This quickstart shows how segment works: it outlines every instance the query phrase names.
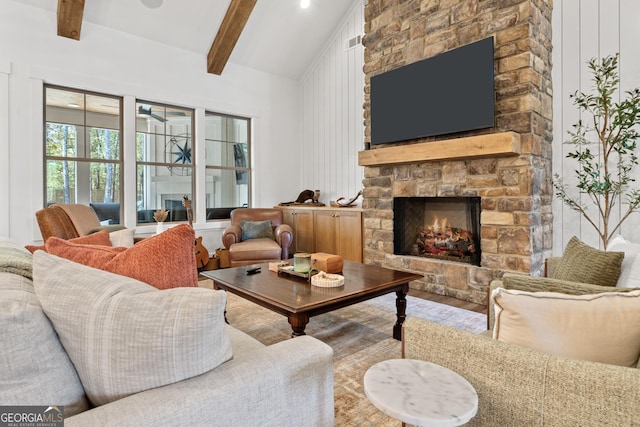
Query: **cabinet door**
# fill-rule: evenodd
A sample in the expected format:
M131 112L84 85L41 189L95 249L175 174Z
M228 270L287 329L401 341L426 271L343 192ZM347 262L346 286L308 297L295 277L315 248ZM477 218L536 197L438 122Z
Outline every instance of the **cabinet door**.
M298 252L306 252L310 253L314 252L314 225L313 210L302 210L294 210L292 214L294 226L294 235L295 249L293 253Z
M325 211L317 210L314 214L315 248L315 252L322 252L331 254L342 255L336 252L336 246L335 241L336 237L335 222L335 211Z
M346 211L336 213L335 220L335 246L335 253L341 255L346 260L358 262L362 262L362 226L361 213L357 212L350 212Z
M362 216L360 212L355 212L331 210L323 211L318 209L314 214L315 248L315 252L324 252L341 256L346 260L358 262L362 262Z

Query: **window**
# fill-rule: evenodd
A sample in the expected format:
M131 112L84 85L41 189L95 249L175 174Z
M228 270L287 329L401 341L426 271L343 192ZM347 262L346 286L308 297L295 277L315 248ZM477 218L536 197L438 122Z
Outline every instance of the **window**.
M135 124L136 176L127 177L127 182L135 182L137 224L153 224L155 211L164 208L169 212L167 222L188 221L187 211L183 203L183 196L189 197L194 215L196 203L203 203L206 208L206 220L228 219L233 208L250 206L251 164L250 154L251 132L251 119L209 112L205 112L204 140L205 159L199 167L205 171L205 200L194 200L195 189L194 134L194 109L136 100L135 109ZM91 205L104 224L121 224L124 175L122 129L123 101L121 97L45 84L45 125L44 152L45 206L55 203L78 203Z
M229 219L229 213L233 208L249 206L250 185L251 179L250 156L250 119L205 112L206 192L206 204L207 220L222 219Z
M45 135L44 139L45 167L45 206L55 203L79 203L108 208L104 217L98 217L105 223L119 224L120 220L122 187L121 133L122 123L121 117L122 99L114 96L46 85L45 89Z
M166 222L187 221L187 212L183 204L183 196L187 196L192 202L191 208L195 213L195 202L192 197L194 184L193 179L194 166L193 161L193 110L142 101L136 101L136 139L137 175L136 179L137 193L137 222L141 224L154 222L153 213L159 209L164 208L170 212Z

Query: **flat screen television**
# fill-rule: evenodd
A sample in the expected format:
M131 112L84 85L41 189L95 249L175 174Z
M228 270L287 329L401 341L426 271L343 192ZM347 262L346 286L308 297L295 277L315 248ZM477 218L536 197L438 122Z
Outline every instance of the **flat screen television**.
M494 47L493 36L412 64L372 77L370 85L371 144L391 143L430 136L441 135L477 129L494 127Z

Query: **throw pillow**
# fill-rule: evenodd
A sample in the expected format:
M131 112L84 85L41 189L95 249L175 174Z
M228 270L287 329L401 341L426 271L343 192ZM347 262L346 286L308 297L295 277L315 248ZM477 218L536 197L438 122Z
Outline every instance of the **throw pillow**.
M73 243L73 242L55 237L50 237L45 244L46 252L64 258L95 268L102 268L120 252L125 251L127 248L85 244Z
M118 254L103 267L104 270L136 279L149 284L159 289L166 289L178 287L198 287L198 275L195 254L195 234L193 228L186 224L180 224L162 233L143 240L133 246Z
M561 259L551 278L570 281L586 283L603 286L615 286L621 273L621 266L624 256L624 252L611 252L601 251L585 244L579 240L574 236L569 241L564 251Z
M274 239L272 224L271 220L259 221L249 221L245 220L240 223L242 233L241 238L243 241L246 240L258 238L267 238Z
M614 239L610 240L606 251L620 251L624 252L624 258L621 267L621 273L616 285L617 287L632 288L640 288L640 244L627 241L622 236L618 235Z
M47 239L47 251L52 254L96 268L136 279L161 289L167 289L177 287L198 287L197 271L194 248L195 236L193 229L188 224L181 224L164 232L145 239L129 248L117 247L105 247L75 244L69 241L53 238Z
M495 339L535 349L542 352L577 359L630 367L635 367L640 356L640 330L637 326L640 322L640 291L624 292L611 292L577 296L551 292L530 292L497 288L492 294L495 310L495 322L493 335Z
M134 245L134 239L135 229L123 229L108 233L110 241L112 246L130 247Z
M50 321L45 314L35 294L32 281L14 274L0 273L0 328L2 336L2 348L0 355L0 393L0 401L2 405L32 405L55 404L65 406L65 415L70 416L87 410L89 406L85 393L77 373L62 345Z
M109 235L108 231L101 231L85 236L83 236L67 240L68 242L93 245L112 246ZM46 244L37 246L33 245L28 245L24 247L32 253L33 253L37 250L46 250Z
M232 357L231 343L225 329L224 312L226 301L226 292L200 288L179 288L162 291L133 279L94 269L38 250L34 257L34 286L36 294L76 369L89 400L95 405L102 405L145 390L177 382L209 371Z

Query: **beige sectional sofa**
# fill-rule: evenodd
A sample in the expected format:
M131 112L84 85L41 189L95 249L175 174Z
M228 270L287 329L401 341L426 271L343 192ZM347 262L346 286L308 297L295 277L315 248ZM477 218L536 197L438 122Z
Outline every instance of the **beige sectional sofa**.
M103 365L121 357L126 348L121 346L116 354L91 337L82 337L83 329L78 332L59 328L63 313L46 310L55 316L52 321L46 314L40 296L50 297L36 280L51 280L49 276L62 277L60 285L72 287L75 274L87 274L88 268L38 252L32 256L9 239L0 237L0 328L3 346L0 350L0 405L64 405L66 426L192 426L197 425L220 426L332 426L334 418L333 375L333 352L329 346L311 337L301 337L266 346L223 322L222 315L217 321L224 336L219 345L230 343L232 358L203 373L164 385L124 395L107 403L96 406L85 389L87 377L94 382L103 374L101 365L95 372L87 372L87 366L81 366L75 354L72 358L64 345L72 346L74 352L87 350L77 346L91 345ZM103 287L119 278L111 273L100 272L102 279L96 281ZM47 264L44 271L31 270L32 259ZM172 291L144 290L154 297ZM207 354L200 355L194 351L186 355L207 360ZM80 311L95 302L86 300L86 305L75 303ZM194 292L220 292L189 287ZM164 372L151 372L151 376L162 376ZM182 288L176 295L191 291ZM194 334L203 333L199 325ZM136 318L130 309L127 317ZM172 368L161 364L159 370ZM117 329L110 329L109 334L117 333ZM96 329L113 327L106 324ZM115 337L115 342L127 339ZM119 373L110 372L114 379ZM92 325L78 325L86 329ZM106 306L108 312L114 304ZM191 320L179 319L183 323Z
M640 369L610 365L555 356L520 346L494 340L490 333L477 335L453 328L414 318L408 318L404 324L403 348L404 357L423 360L444 366L462 375L475 387L479 397L478 414L468 425L477 426L640 426ZM610 288L544 278L525 278L510 285L508 281L496 280L490 286L537 292L544 291L577 294L608 292Z

